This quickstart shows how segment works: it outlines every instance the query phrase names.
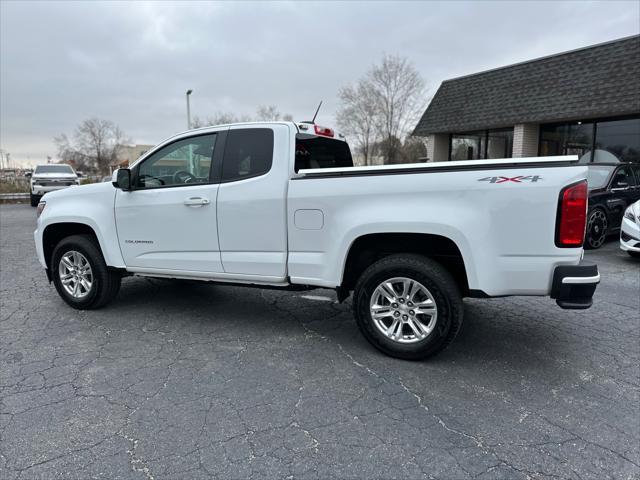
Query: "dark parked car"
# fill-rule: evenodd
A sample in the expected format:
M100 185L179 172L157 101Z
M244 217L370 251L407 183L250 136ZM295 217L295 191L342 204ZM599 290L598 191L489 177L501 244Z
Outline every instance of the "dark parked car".
M620 227L625 210L631 204L640 199L640 164L622 163L594 163L589 165L588 181L589 195L587 221L585 241L585 248L594 249L599 248L604 242L607 236L619 232Z

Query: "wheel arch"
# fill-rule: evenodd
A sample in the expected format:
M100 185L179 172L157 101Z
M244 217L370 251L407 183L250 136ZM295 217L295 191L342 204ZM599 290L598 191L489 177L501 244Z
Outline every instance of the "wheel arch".
M390 255L400 253L410 253L424 255L440 263L454 278L463 296L468 296L472 293L469 287L469 280L468 273L462 253L455 241L443 235L424 233L397 232L393 233L372 233L361 235L353 240L346 255L343 267L341 284L339 288L343 295L347 295L353 289L358 278L367 267L376 261Z
M86 235L90 236L104 255L104 251L100 243L98 236L93 228L88 224L77 222L60 222L50 224L45 227L42 236L42 240L44 257L47 267L47 271L51 272L51 258L56 245L65 238L75 235Z

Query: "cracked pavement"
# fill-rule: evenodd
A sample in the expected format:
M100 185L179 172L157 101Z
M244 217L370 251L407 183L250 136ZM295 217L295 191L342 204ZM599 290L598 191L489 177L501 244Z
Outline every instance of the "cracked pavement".
M350 299L340 306L332 291L290 292L131 277L125 279L116 301L100 311L76 311L64 304L38 264L33 243L35 209L22 205L1 205L0 216L0 479L71 478L163 479L168 478L413 478L494 479L507 478L634 479L640 476L640 262L619 251L616 239L585 257L598 263L603 278L590 311L563 311L551 299L522 297L465 301L465 324L459 338L443 354L424 362L409 362L389 358L371 348L358 331L350 310Z

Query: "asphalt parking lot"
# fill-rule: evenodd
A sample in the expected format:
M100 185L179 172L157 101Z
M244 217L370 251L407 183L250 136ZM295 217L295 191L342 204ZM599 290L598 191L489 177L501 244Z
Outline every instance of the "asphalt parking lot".
M640 476L640 262L619 251L616 240L586 257L599 263L602 281L590 311L562 311L551 299L526 297L485 300L465 300L466 324L456 342L440 356L420 363L391 359L375 351L358 332L350 310L350 300L339 306L330 290L297 293L127 277L115 302L101 311L74 311L61 301L36 260L33 239L35 211L26 205L1 205L0 210L0 479L65 478L378 478L518 478L632 479Z

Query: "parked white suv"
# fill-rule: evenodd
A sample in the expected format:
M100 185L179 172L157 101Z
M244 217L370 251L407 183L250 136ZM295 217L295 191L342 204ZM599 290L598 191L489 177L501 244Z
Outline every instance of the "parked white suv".
M112 183L98 183L48 194L40 204L35 241L38 258L63 300L76 309L92 309L105 305L117 295L122 275L189 279L293 290L334 288L340 302L353 293L353 308L360 330L374 346L393 356L415 360L435 354L448 345L460 330L464 311L462 297L484 298L511 295L552 296L561 308L588 309L600 277L596 265L582 261L587 207L587 166L579 165L577 156L354 167L348 143L334 130L307 123L269 122L209 127L179 134L152 149L129 168L116 171Z
M30 202L32 207L36 207L44 194L53 191L59 190L74 185L79 185L80 183L78 176L71 166L64 164L43 164L37 166L32 174L30 182Z

